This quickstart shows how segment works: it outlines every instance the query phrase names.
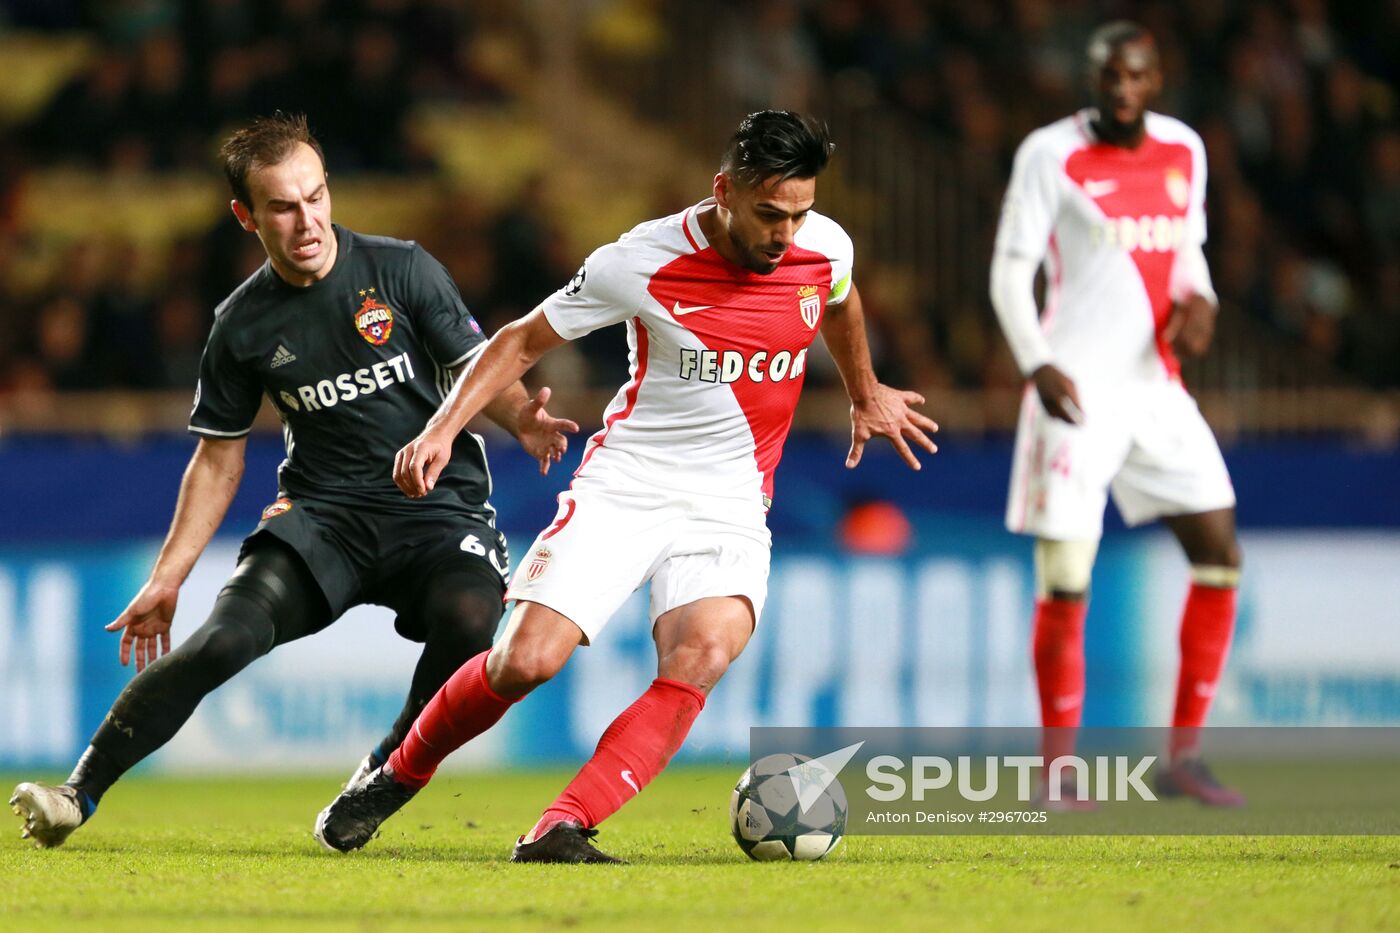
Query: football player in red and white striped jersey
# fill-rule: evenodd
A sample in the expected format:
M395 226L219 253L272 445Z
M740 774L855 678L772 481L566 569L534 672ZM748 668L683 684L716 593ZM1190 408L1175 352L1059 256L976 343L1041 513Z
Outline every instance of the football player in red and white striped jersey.
M591 642L628 595L649 580L659 675L646 692L607 729L593 757L515 848L514 861L614 862L590 844L595 827L655 778L682 744L709 691L746 645L762 612L771 544L764 517L773 497L773 479L804 378L808 348L820 331L838 366L852 402L853 441L846 465L855 467L869 438L886 436L913 469L920 469L911 445L934 453L932 421L912 408L924 398L879 384L869 360L859 295L852 281L852 242L835 222L814 211L816 180L831 151L825 126L798 113L765 111L744 119L721 161L711 198L671 216L643 224L593 253L571 282L529 315L503 329L480 355L421 436L399 453L395 478L410 497L429 491L451 451L451 440L504 380L511 383L547 351L604 325L626 323L632 376L607 409L604 426L589 442L573 484L560 498L559 514L526 553L506 596L517 603L500 643L466 664L422 711L405 748L367 782L340 795L318 820L318 838L337 850L356 849L429 778L446 755L497 722L512 704L559 671L577 646Z
M1220 675L1232 633L1241 554L1235 536L1234 490L1214 436L1181 382L1177 354L1203 354L1212 339L1217 302L1204 256L1206 160L1201 138L1181 121L1147 110L1163 83L1153 36L1136 24L1116 21L1095 31L1087 51L1095 106L1030 133L1018 151L1004 202L991 273L991 300L1027 384L1019 422L1007 516L1009 530L1034 536L1038 589L1034 631L1035 663L1049 754L1064 751L1081 716L1084 688L1083 631L1090 577L1109 491L1128 525L1161 519L1176 536L1190 561L1192 581L1181 625L1181 661L1169 765L1159 789L1233 807L1244 800L1218 784L1200 762L1196 739ZM1048 285L1043 313L1035 305L1033 279L1043 264Z

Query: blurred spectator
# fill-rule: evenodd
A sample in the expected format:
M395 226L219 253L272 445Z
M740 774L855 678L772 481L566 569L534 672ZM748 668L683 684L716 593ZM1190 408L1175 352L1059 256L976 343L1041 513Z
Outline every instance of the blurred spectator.
M816 60L809 37L801 22L801 5L795 0L754 0L736 11L725 22L716 73L747 111L771 107L804 111L808 107L810 89L816 77Z
M89 360L89 328L88 313L82 303L70 296L59 296L40 307L37 325L37 337L34 356L42 375L43 387L63 391L91 389L101 387L99 378Z
M140 280L141 252L134 244L127 242L116 245L107 259L109 269L103 277L101 286L87 303L93 347L89 355L97 379L101 385L117 388L156 388L163 384L155 327L154 304Z
M544 297L562 286L574 272L560 261L558 235L550 220L551 215L545 200L545 179L539 175L528 180L518 198L497 215L491 229L494 263L493 285L487 303L513 318L528 313Z
M1400 260L1400 131L1392 127L1379 136L1372 145L1368 169L1362 180L1362 201L1367 232L1377 258L1384 261Z
M183 291L167 294L160 302L155 311L155 326L157 334L159 385L168 388L188 390L197 382L206 329L201 326L204 316L201 312L199 299L192 293Z

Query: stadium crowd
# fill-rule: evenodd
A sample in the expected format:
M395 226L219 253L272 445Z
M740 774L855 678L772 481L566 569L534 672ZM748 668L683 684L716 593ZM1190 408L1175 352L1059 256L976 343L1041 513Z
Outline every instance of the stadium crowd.
M140 256L135 241L93 236L62 243L45 280L36 283L16 268L47 249L21 222L16 208L27 174L41 167L62 166L95 173L116 183L154 173L210 172L219 132L236 120L277 109L310 113L336 178L367 172L429 176L437 166L404 125L412 104L436 99L489 103L510 98L478 67L470 7L460 3L374 0L350 5L313 0L278 3L226 0L197 4L112 1L108 2L8 3L9 27L83 33L96 40L97 51L16 134L7 151L0 190L0 319L17 337L0 348L0 392L192 387L213 309L262 259L261 250L223 211L206 235L175 238L162 257ZM577 259L562 256L536 184L529 184L515 202L492 211L466 197L454 197L413 232L447 263L484 324L502 324L572 275Z
M730 15L751 26L749 43L765 53L752 86L812 87L856 78L929 134L1001 167L969 182L987 187L986 200L995 204L1016 145L1027 131L1082 106L1082 42L1094 25L1111 16L1132 15L1153 30L1160 43L1168 86L1159 108L1187 119L1206 139L1211 171L1209 259L1225 307L1243 310L1308 350L1308 357L1376 387L1400 387L1400 6L1311 0L1162 2L889 0L763 0L730 4ZM17 271L33 249L15 208L28 171L65 163L114 178L139 172L208 171L217 135L229 121L277 108L309 112L325 146L334 179L360 171L430 175L435 161L404 126L412 102L440 100L507 102L515 92L478 67L471 6L446 0L325 0L176 2L172 0L9 0L7 27L86 32L100 51L15 133L0 162L0 325L16 337L0 346L0 394L16 390L189 387L214 306L247 272L258 251L225 215L206 234L173 241L158 278L138 278L134 244L94 239L67 244L50 280L35 284ZM539 184L501 210L455 199L413 234L446 262L484 324L499 325L567 279L581 257L568 255ZM611 355L584 350L588 382L612 386L619 375L591 363ZM960 323L938 320L926 332L936 342ZM989 309L963 310L992 333ZM976 367L957 370L963 382L978 380ZM988 211L986 239L997 218Z

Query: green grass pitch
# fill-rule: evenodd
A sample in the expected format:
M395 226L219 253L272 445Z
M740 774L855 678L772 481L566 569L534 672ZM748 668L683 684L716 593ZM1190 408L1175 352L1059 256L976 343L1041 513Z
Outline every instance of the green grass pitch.
M315 814L338 789L338 778L183 780L132 777L109 793L96 819L57 850L38 851L18 839L18 819L9 813L0 853L0 930L333 930L541 929L770 931L807 929L950 930L1366 930L1400 929L1400 841L1393 837L1141 837L848 837L832 858L820 863L751 863L729 837L726 803L737 769L677 769L667 773L603 827L601 847L632 862L626 866L515 866L507 861L511 845L570 776L570 772L443 775L398 815L364 851L346 857L322 852L309 834Z

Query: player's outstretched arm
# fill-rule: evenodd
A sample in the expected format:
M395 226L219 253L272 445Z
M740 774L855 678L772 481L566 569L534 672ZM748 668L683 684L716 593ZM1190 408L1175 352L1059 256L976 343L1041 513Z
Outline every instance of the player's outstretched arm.
M134 652L138 672L171 649L170 629L176 609L179 589L221 522L239 486L243 472L246 441L245 436L232 439L201 438L182 480L172 525L149 578L128 606L106 629L122 632L119 651L121 664L127 666Z
M452 441L467 423L530 369L543 354L565 342L549 323L540 308L501 329L491 340L456 382L450 394L419 435L395 455L394 480L407 497L419 498L431 491L450 458ZM536 398L541 412L544 404Z
M937 448L929 434L938 430L937 424L910 406L925 404L925 398L915 392L898 390L879 383L873 371L864 326L863 308L858 291L853 284L847 298L842 304L827 306L822 325L823 337L836 363L851 401L852 443L846 462L847 468L854 468L860 462L866 442L877 436L886 437L909 466L916 471L922 468L907 441L912 441L930 454L936 453Z
M518 380L485 406L483 413L495 423L515 436L527 452L539 462L541 475L546 475L553 463L561 461L568 448L567 433L575 433L580 429L576 422L551 416L545 408L552 393L550 387L542 387L534 398L530 397L523 383ZM460 370L453 377L460 377Z

